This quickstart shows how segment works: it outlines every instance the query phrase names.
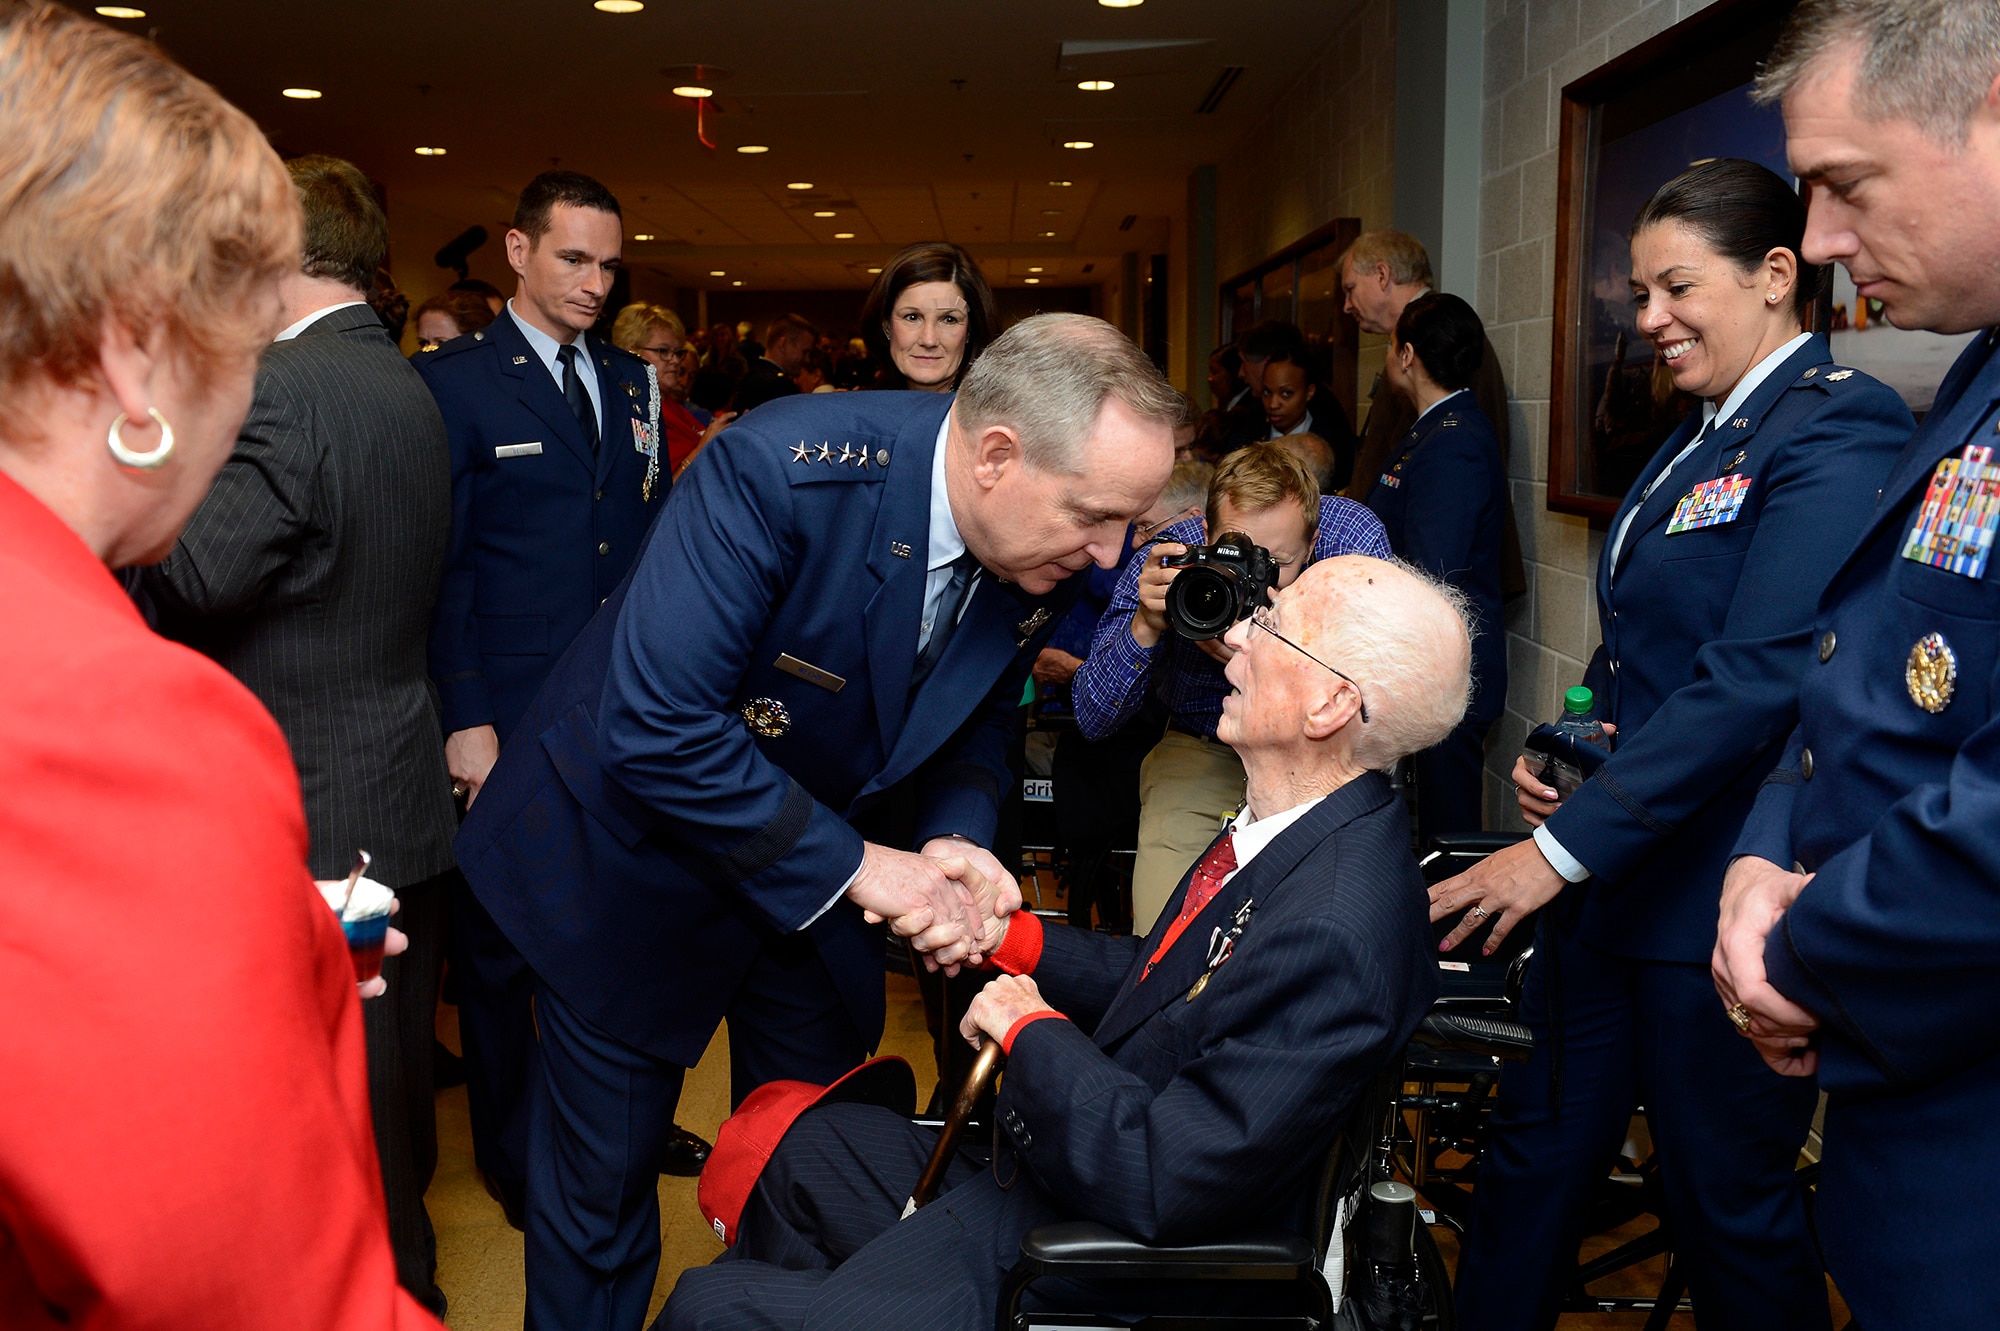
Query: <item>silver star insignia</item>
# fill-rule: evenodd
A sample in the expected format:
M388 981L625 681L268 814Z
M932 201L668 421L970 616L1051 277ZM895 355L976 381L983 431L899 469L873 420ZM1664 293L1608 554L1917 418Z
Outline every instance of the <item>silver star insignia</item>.
M792 448L793 459L795 463L805 463L809 461L810 453L808 446L802 441Z
M814 460L818 462L830 462L832 459L830 445L824 441L818 448L816 456Z
M870 465L870 460L865 447L858 451L853 464L857 467L866 470Z
M837 460L839 465L847 465L851 464L852 458L852 449L850 443L844 443Z

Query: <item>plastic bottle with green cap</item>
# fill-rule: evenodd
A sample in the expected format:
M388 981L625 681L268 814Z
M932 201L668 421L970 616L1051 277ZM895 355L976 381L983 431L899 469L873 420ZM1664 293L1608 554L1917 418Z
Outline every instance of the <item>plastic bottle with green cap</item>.
M1592 689L1577 685L1565 691L1563 715L1552 725L1538 728L1522 756L1528 767L1545 786L1556 790L1560 799L1566 799L1578 789L1596 764L1574 760L1582 744L1590 744L1608 750L1609 740L1602 726L1592 715L1595 701Z

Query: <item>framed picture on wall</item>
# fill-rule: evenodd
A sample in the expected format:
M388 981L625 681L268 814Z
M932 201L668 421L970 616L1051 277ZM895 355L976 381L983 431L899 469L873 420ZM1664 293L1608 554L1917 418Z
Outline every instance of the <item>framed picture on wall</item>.
M1789 180L1780 111L1754 106L1749 95L1759 63L1770 50L1794 0L1723 0L1562 89L1548 471L1548 508L1608 521L1631 483L1695 401L1677 390L1654 349L1638 334L1629 282L1628 225L1658 187L1695 163L1723 156L1756 161Z

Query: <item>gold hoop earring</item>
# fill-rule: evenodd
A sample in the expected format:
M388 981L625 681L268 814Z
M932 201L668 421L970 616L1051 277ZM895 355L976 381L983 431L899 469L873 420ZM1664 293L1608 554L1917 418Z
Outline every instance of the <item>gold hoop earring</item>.
M122 442L121 431L128 418L125 413L119 413L110 426L107 438L108 448L115 460L122 466L130 469L146 471L155 470L166 463L174 450L175 440L171 426L157 409L149 406L148 414L161 430L161 442L149 452L134 452Z

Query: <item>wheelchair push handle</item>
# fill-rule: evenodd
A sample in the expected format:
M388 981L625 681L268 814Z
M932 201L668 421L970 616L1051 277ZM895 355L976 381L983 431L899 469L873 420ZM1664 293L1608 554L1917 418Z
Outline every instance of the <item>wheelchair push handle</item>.
M956 1152L958 1141L975 1106L994 1077L1003 1058L1000 1041L988 1038L981 1047L944 1123L936 1144L903 1211L905 1218L934 1200L941 1186L949 1163Z

